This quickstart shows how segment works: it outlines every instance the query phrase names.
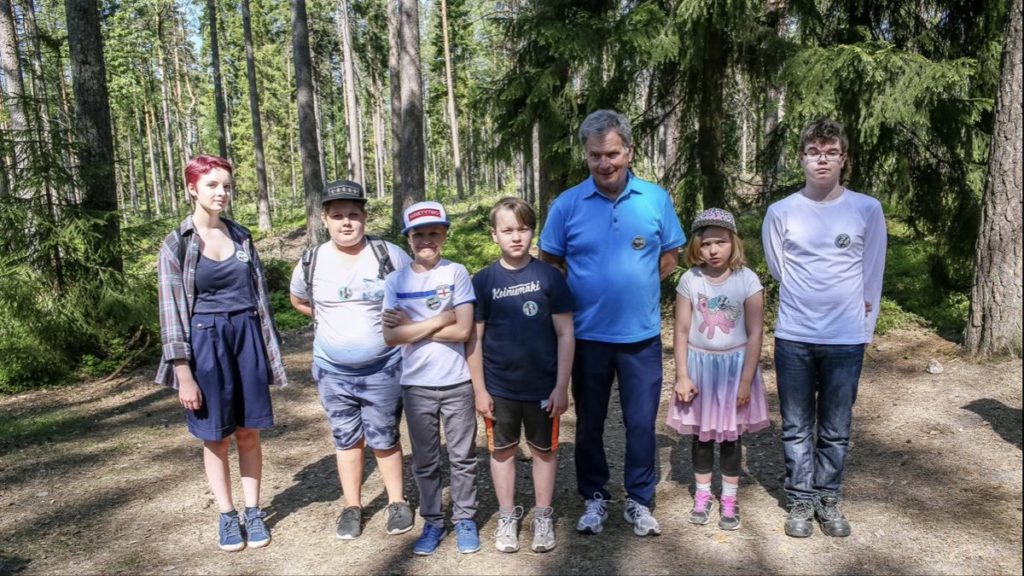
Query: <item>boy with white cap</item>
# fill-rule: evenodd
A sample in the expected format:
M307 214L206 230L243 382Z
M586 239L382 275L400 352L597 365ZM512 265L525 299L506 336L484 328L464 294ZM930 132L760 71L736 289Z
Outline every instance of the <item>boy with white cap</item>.
M413 550L416 555L432 555L447 534L442 507L441 454L441 427L443 423L450 466L452 515L458 550L462 553L474 553L481 548L474 518L476 511L476 460L475 452L476 418L473 388L465 357L465 345L473 328L474 292L469 274L464 266L441 258L441 250L447 239L449 222L442 204L427 201L414 204L403 212L403 234L407 237L414 259L412 263L388 276L385 283L383 333L387 345L401 345L403 361L402 392L413 457L413 472L420 494L420 514L424 520L424 529Z

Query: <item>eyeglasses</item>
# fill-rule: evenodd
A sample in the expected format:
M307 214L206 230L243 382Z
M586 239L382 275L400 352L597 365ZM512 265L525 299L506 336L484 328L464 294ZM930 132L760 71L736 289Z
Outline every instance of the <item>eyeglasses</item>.
M845 154L839 150L833 149L825 151L820 151L814 148L812 148L803 152L804 157L813 161L819 161L823 157L830 162L836 161L843 157Z

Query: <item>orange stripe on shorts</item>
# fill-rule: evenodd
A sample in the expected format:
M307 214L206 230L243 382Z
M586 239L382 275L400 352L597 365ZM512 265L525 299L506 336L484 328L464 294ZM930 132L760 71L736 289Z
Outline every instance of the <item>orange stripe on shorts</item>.
M551 450L552 452L557 451L558 447L559 431L560 416L552 419Z
M487 445L489 453L494 453L494 434L493 429L494 421L488 418L484 417L485 427L486 427Z

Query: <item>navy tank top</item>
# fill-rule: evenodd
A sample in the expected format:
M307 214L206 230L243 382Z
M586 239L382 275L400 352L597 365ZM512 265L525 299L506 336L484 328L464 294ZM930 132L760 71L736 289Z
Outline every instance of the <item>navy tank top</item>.
M255 308L255 298L252 290L251 273L248 255L236 242L234 255L223 261L213 260L201 254L197 265L195 278L196 296L193 313L222 313L233 312Z

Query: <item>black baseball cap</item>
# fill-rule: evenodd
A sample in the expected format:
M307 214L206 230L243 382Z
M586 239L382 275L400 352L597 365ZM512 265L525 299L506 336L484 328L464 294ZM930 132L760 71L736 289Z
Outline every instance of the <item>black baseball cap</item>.
M348 200L366 203L367 199L365 193L361 185L355 182L348 180L337 180L327 183L325 186L321 204L324 205L332 201L339 200Z

